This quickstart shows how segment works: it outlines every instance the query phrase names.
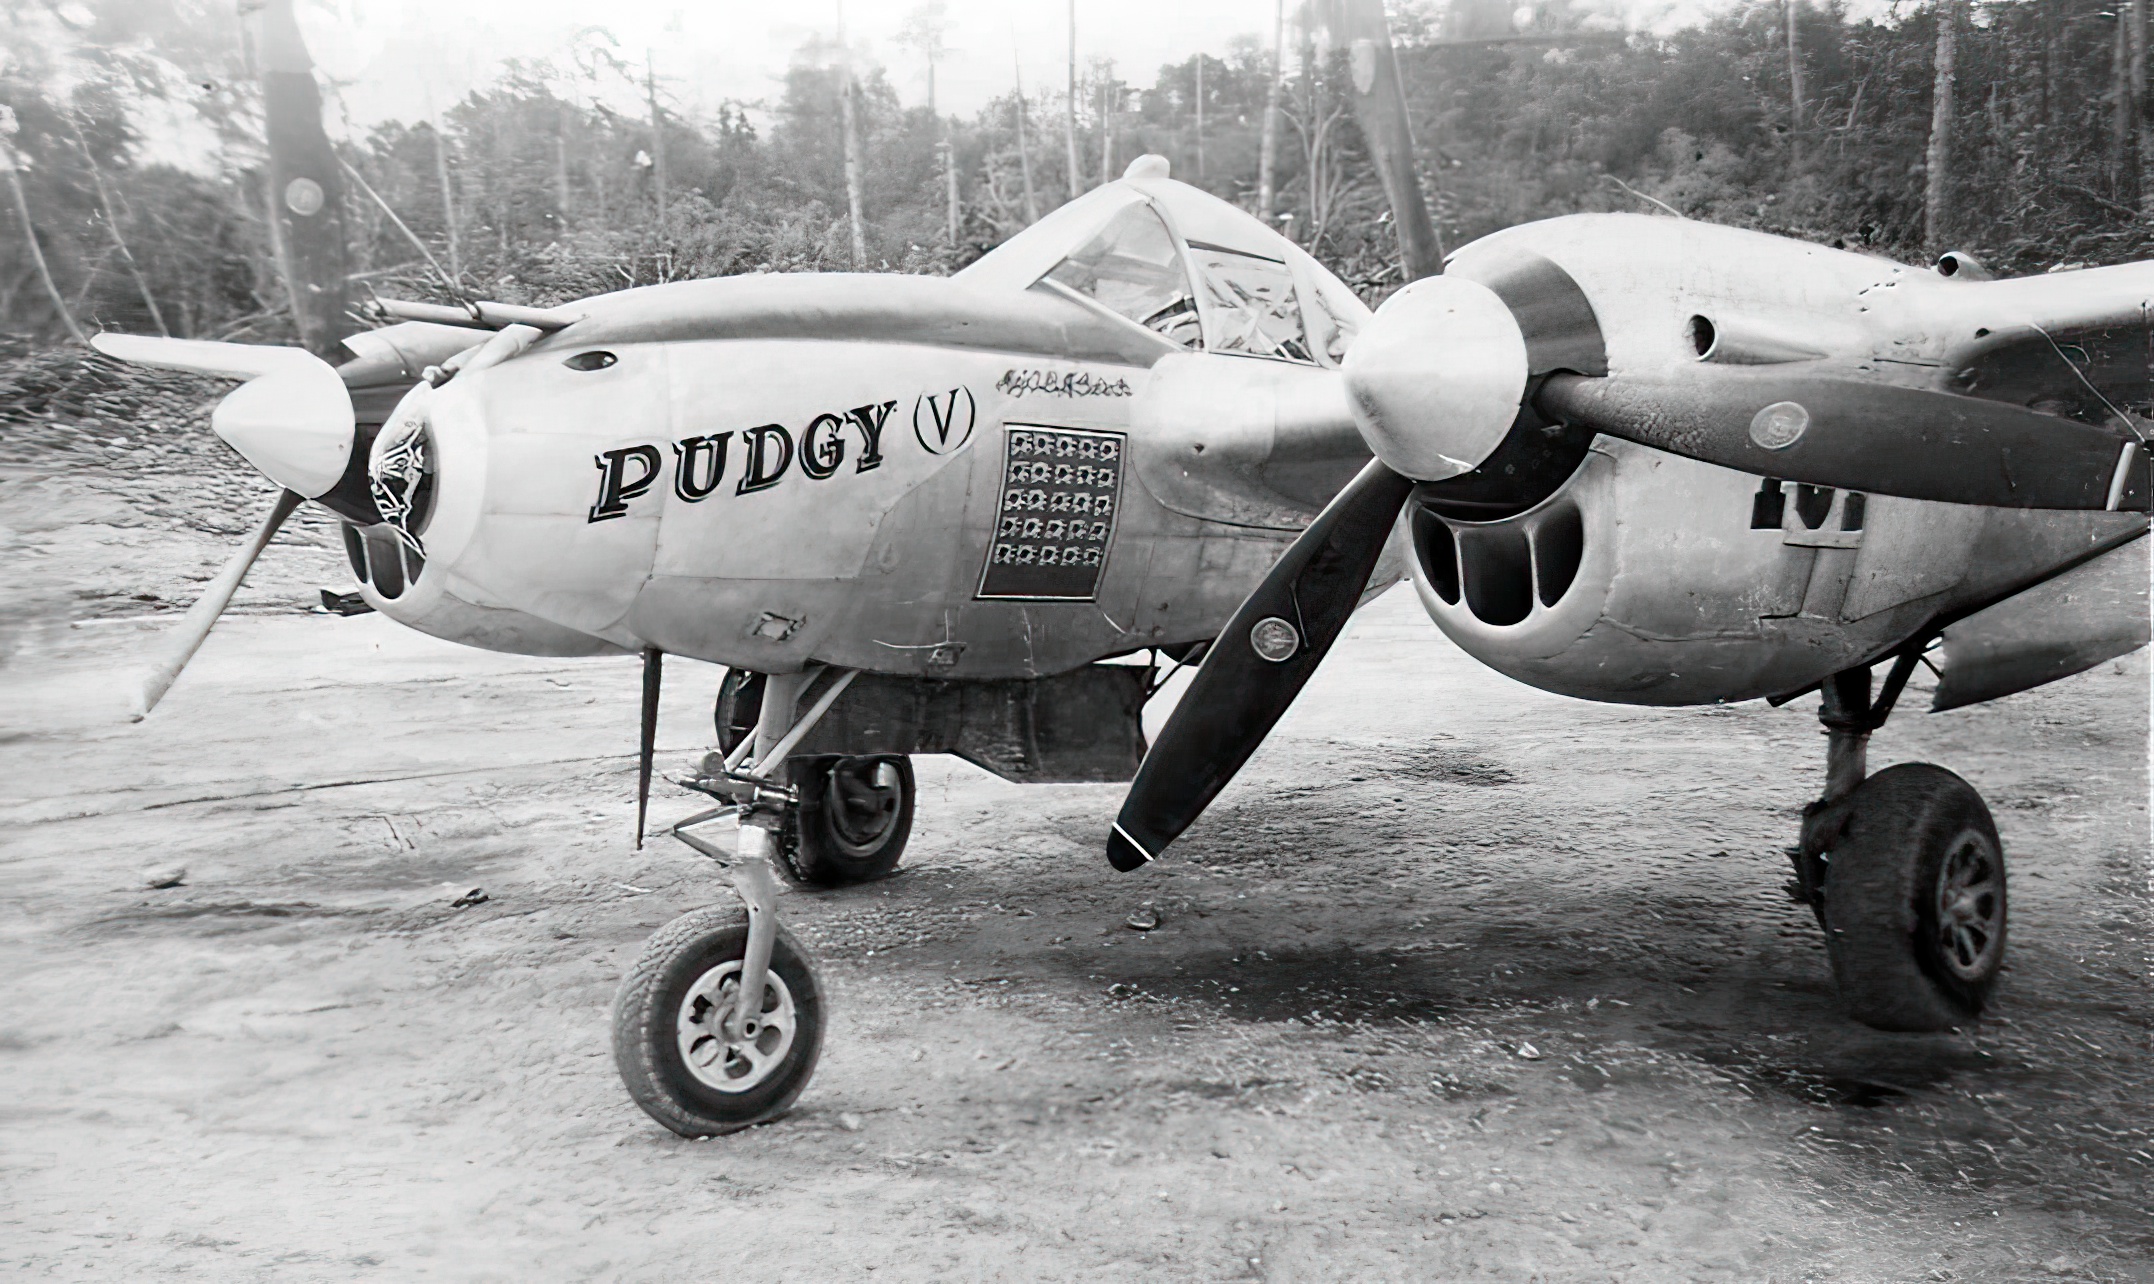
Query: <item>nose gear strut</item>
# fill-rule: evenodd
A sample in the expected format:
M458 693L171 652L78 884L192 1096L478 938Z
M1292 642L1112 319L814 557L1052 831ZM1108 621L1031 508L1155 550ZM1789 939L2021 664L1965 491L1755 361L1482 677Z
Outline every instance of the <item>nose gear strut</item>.
M746 917L705 908L684 916L655 935L616 998L614 1017L615 1062L634 1099L657 1121L685 1136L713 1135L767 1121L787 1109L812 1075L821 1040L821 982L815 962L779 922L774 862L782 837L800 809L799 793L775 773L851 682L857 671L841 672L798 719L792 716L799 697L824 671L769 676L755 732L728 757L708 754L698 775L675 782L723 802L672 824L667 833L727 868ZM692 831L729 815L739 818L732 851Z

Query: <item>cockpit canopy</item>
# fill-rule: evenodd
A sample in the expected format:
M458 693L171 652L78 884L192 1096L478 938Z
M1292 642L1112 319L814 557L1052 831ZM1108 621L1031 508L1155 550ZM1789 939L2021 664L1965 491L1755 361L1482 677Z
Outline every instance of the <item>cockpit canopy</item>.
M1295 245L1245 212L1203 191L1169 179L1165 160L1149 155L1134 162L1123 178L1065 205L958 275L975 285L1053 291L1142 327L1183 349L1334 367L1370 313L1346 286Z

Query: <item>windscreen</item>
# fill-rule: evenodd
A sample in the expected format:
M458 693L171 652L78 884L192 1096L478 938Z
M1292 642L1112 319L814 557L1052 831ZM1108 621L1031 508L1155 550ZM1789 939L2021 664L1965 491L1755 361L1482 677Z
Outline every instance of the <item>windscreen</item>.
M1203 277L1219 328L1211 350L1316 364L1310 348L1291 270L1284 261L1193 239L1188 244L1197 271Z
M1148 205L1136 204L1123 209L1098 234L1048 273L1048 278L1095 301L1185 347L1202 347L1200 324L1193 293L1165 224Z

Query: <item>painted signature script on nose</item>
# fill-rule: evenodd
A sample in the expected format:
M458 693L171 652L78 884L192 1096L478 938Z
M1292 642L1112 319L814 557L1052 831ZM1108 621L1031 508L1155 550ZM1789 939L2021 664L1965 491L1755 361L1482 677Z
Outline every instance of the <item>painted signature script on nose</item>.
M1084 372L1059 372L1041 369L1011 369L1005 373L995 386L997 391L1015 399L1034 394L1071 398L1084 397L1131 397L1135 392L1124 378L1111 379Z

